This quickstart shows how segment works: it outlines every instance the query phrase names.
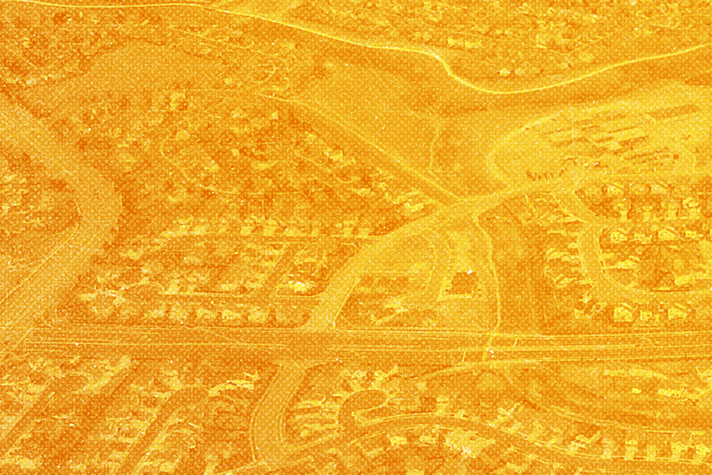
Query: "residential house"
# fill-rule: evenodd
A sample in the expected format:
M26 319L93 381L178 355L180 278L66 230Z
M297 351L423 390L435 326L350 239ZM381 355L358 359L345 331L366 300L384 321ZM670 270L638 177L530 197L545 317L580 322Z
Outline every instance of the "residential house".
M625 193L625 189L623 185L619 183L612 183L604 185L604 195L611 197L622 197Z
M628 236L626 232L619 228L617 228L610 232L609 237L612 244L620 244L624 242L628 241Z
M657 326L659 323L659 315L655 312L651 306L647 305L640 305L637 323L643 326Z
M607 132L599 132L589 136L589 140L592 142L596 143L600 143L610 141L614 139L613 135L612 135Z
M678 462L682 460L686 459L691 447L690 440L690 435L682 431L677 431L672 434L672 440L670 445L671 449L671 453L670 460L674 462Z
M619 219L624 221L628 219L628 213L631 209L631 205L629 201L625 200L626 201L618 201L614 203L613 208L619 215Z
M634 129L635 129L640 125L641 121L638 117L630 116L605 122L602 127L605 131L612 134Z
M669 192L666 185L656 182L655 182L650 185L651 187L651 193L652 195L663 196L667 196Z
M634 321L634 311L631 305L625 303L621 303L615 306L613 314L613 318L614 322L621 323L630 323Z
M626 434L625 443L625 449L624 460L634 460L638 452L639 446L639 439L641 434L637 431L631 431Z
M658 230L657 237L658 242L673 242L679 240L679 235L676 229L669 226L665 226Z
M540 122L536 125L536 130L540 133L546 135L563 132L571 130L573 125L571 120L566 118L558 117L554 117L546 119Z
M653 237L649 231L644 229L640 229L633 232L630 240L640 244L647 245L652 243Z
M572 129L564 131L555 133L549 135L549 140L556 146L561 146L569 144L580 141L587 141L586 135L581 131L577 129Z
M640 265L640 259L636 256L631 256L626 259L617 261L608 267L608 269L634 270L638 269Z
M686 305L681 303L673 303L667 310L668 320L673 323L678 323L683 322L687 320L692 310Z
M697 465L704 463L709 463L712 456L712 436L707 432L692 435L689 440L691 447L694 447L694 454L691 460L692 464Z

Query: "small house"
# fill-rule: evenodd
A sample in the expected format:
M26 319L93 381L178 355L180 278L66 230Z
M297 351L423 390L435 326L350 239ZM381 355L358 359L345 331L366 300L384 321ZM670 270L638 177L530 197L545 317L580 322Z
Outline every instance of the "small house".
M634 321L634 313L633 309L630 304L622 303L617 305L614 309L613 316L613 321L621 323L628 323Z
M690 313L690 309L686 305L679 303L674 303L669 307L667 312L668 316L668 320L672 322L680 322L685 321Z
M671 242L675 241L679 239L679 235L675 229L668 226L664 226L658 231L657 236L658 241L665 242Z

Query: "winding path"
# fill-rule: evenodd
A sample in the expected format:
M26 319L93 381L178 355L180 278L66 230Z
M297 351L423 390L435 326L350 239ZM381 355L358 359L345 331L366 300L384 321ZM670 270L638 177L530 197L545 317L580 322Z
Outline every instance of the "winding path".
M647 68L654 62L673 58L678 59L695 53L710 54L712 43L705 43L671 52L626 60L621 62L602 66L574 77L537 87L508 90L493 90L476 84L455 72L449 61L432 48L395 45L384 42L356 40L341 34L330 33L324 28L303 24L297 21L284 21L274 16L266 15L239 8L232 9L190 2L164 2L128 5L77 4L34 0L3 0L4 3L17 3L58 8L91 9L117 9L183 7L196 8L251 19L260 20L270 24L300 31L345 44L376 50L415 54L426 56L438 63L448 77L457 83L471 90L485 95L505 97L552 91L601 76L618 69L638 65Z
M311 363L304 361L287 361L282 364L276 376L270 385L261 402L253 418L251 426L251 433L256 459L260 462L272 465L281 462L290 453L291 447L284 440L283 434L284 422L284 414L286 409L305 377L309 368L319 363Z
M535 454L539 459L579 467L622 473L661 473L708 474L710 470L709 465L664 460L626 460L621 458L605 459L601 457L573 454L544 445L538 444L523 437L498 429L480 421L449 416L440 416L428 414L409 415L392 417L362 426L369 433L381 433L414 426L433 425L443 428L475 431L481 437L497 440L515 448L522 453ZM320 452L354 441L355 437L347 435L341 435L308 445L292 453L289 458L294 461L300 460L315 452Z
M64 180L74 190L81 221L75 232L36 266L31 275L9 292L0 302L0 327L11 328L24 327L30 330L33 318L41 315L56 302L61 292L71 285L85 268L91 257L109 239L111 230L116 226L121 208L120 198L111 185L97 171L82 164L80 153L60 143L44 125L43 123L4 95L0 94L0 141L14 153L27 153L31 159L44 165L50 175Z
M81 164L80 154L59 143L40 121L0 94L0 139L16 151L25 152L48 168L49 172L65 180L76 193L81 220L80 225L70 238L43 260L28 279L11 291L1 302L0 326L30 328L32 318L40 315L53 305L62 291L84 270L90 258L107 240L118 219L121 207L119 197L110 185L96 171ZM383 255L396 249L403 238L416 233L428 232L445 223L492 206L508 195L497 194L446 209L402 228L387 237L372 244L349 263L346 269L332 281L305 330L320 331L331 329L346 299L361 275ZM499 91L483 88L456 74L448 62L435 52L427 50L356 42L294 24L283 23L272 18L189 3L163 3L147 5L73 5L34 1L23 1L18 3L68 8L114 8L191 7L260 20L303 31L334 40L368 48L424 55L438 62L450 78L471 90L493 96L513 96L553 90L627 66L679 57L695 52L706 52L710 49L708 43L673 53L632 60L608 66L562 82L525 90ZM291 453L281 438L283 412L306 373L308 365L300 362L285 363L267 392L253 421L252 435L258 460L272 464L291 458L295 459L348 441L344 437L329 439ZM414 415L385 420L368 426L368 431L381 431L413 425L436 424L442 427L467 429L508 442L524 452L537 454L545 458L629 473L658 470L680 473L709 473L709 467L673 462L608 460L563 454L550 448L539 446L476 421L429 415ZM129 474L159 429L156 424L142 443L138 445L120 472ZM597 271L595 262L599 255L583 256L593 274ZM168 408L160 417L167 418L170 414ZM179 406L183 401L177 397L173 403ZM583 242L582 250L593 245Z

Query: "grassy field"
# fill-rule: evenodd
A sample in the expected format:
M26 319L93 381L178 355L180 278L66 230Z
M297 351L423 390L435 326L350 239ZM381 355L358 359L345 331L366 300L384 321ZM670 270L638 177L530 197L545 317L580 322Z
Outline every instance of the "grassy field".
M23 98L39 116L56 115L65 115L91 101L97 96L109 93L116 94L135 94L141 91L169 91L178 86L191 85L196 88L205 87L212 88L216 82L221 81L229 71L214 62L192 56L168 46L156 46L135 40L97 58L86 74L58 83L42 85L32 89L26 89Z

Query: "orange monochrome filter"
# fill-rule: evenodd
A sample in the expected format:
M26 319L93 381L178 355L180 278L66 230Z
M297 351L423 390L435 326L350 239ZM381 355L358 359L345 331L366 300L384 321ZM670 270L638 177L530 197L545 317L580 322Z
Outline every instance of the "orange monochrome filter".
M709 0L686 0L676 3L606 0L198 0L192 1L0 0L0 475L463 475L712 474L712 5Z

